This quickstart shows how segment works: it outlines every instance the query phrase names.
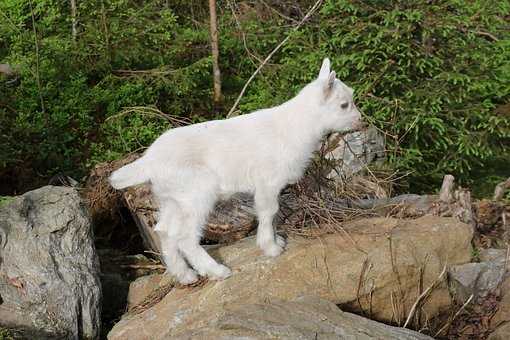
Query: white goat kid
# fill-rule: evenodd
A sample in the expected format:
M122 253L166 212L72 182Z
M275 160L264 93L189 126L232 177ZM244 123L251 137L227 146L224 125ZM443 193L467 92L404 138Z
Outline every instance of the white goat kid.
M167 131L152 144L141 158L115 171L109 179L113 187L119 189L149 181L159 205L159 218L155 229L160 235L164 261L168 272L175 276L180 283L187 284L197 280L197 274L214 279L224 279L231 275L230 269L216 262L199 244L204 224L217 199L224 198L237 192L249 192L254 194L259 225L256 238L257 244L267 256L278 256L285 247L285 240L274 233L273 219L279 208L278 195L285 185L296 181L301 177L310 158L324 136L333 131L355 130L361 128L361 116L353 101L353 90L337 79L334 71L330 73L330 61L326 58L323 62L318 78L303 88L297 96L281 105L230 119L200 123Z

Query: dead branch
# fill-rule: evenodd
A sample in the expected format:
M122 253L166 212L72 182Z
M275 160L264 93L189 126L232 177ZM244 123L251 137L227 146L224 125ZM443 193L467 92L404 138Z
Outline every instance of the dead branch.
M133 107L127 107L117 114L110 116L104 121L107 122L133 113L145 115L149 115L161 118L166 120L171 123L172 126L175 127L188 125L192 123L189 119L172 115L166 114L154 107L146 106L137 106Z
M496 185L494 192L493 200L496 201L500 201L502 200L505 193L509 188L510 190L510 176L508 179Z
M230 1L227 1L228 5L230 8L235 21L240 33L242 37L244 48L248 55L249 56L257 60L258 63L263 63L262 59L250 51L247 45L246 36L245 32L242 29L240 22L238 18L234 7ZM250 59L254 65L256 64Z
M118 70L113 70L113 73L130 76L143 75L165 75L177 73L180 70L169 70L159 69L139 70L134 70L116 69Z
M441 188L439 196L439 200L442 202L447 203L451 203L453 199L454 179L455 181L454 176L448 174L444 176L443 182Z
M471 30L470 32L481 36L487 37L491 40L496 42L500 40L495 36L492 34L488 32L482 31L475 31Z
M167 268L163 265L161 264L120 264L119 266L123 268L140 269L147 269L151 270L158 269L163 269Z

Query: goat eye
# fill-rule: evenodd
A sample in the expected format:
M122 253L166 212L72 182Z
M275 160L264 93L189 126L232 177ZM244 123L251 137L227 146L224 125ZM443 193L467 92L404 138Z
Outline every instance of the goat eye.
M347 102L343 103L341 105L342 110L343 109L347 109L349 105L349 103Z

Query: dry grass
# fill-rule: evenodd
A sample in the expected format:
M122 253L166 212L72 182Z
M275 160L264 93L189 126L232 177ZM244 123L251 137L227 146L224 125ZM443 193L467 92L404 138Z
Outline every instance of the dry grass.
M303 179L299 182L286 188L282 194L280 200L281 211L280 212L281 228L288 233L303 236L316 236L326 233L346 232L342 226L345 222L367 217L380 216L382 210L397 214L396 203L384 207L370 208L360 207L359 202L367 200L388 198L397 174L386 171L375 172L367 168L364 175L355 175L349 178L343 178L340 174L331 179L327 177L332 171L343 166L337 164L333 169L331 163L326 161L320 153L307 171Z
M135 160L141 156L137 154L129 154L129 155L119 160L99 164L94 167L87 180L83 194L94 222L98 223L98 222L106 220L116 220L119 207L122 206L122 192L116 190L108 183L108 178L113 171Z

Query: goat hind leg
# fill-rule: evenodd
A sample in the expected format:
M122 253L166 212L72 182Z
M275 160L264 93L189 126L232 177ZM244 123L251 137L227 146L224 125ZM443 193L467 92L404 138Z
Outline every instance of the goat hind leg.
M182 226L183 234L180 235L178 242L179 249L184 255L193 268L198 271L199 275L207 276L212 279L224 279L230 276L231 272L229 268L216 262L205 250L200 244L199 245L203 226L205 223L210 210L214 203L213 199L206 201L202 195L201 201L189 205L185 212L182 220L184 224Z
M172 205L172 210L169 202L167 206L163 207L160 216L160 220L156 225L154 229L160 237L160 241L162 250L162 254L165 264L167 272L175 277L180 284L189 284L198 280L197 273L189 267L179 251L177 242L177 238L179 225L179 213L176 206Z

